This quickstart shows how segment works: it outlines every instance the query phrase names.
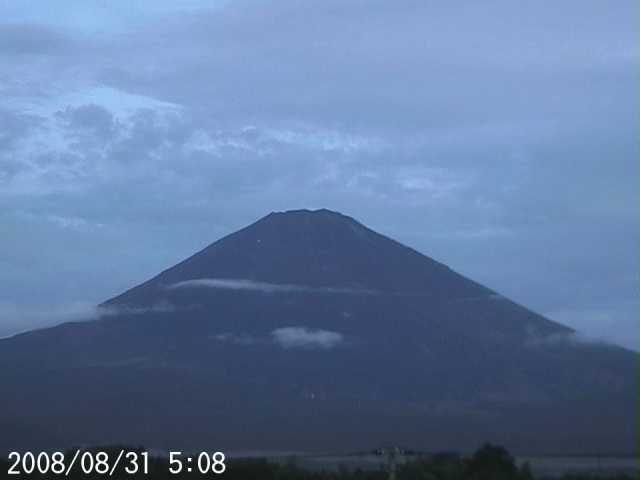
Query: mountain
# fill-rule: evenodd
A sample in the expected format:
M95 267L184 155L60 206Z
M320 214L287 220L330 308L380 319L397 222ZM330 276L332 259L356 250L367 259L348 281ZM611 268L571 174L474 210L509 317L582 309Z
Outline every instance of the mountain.
M638 355L617 346L581 342L572 330L535 313L418 252L373 231L349 217L326 210L272 213L251 225L220 240L155 277L101 304L98 320L69 323L0 340L0 449L63 447L80 444L133 443L155 448L239 451L353 450L389 443L427 449L469 449L486 440L501 443L517 451L533 453L588 453L631 452L635 441Z

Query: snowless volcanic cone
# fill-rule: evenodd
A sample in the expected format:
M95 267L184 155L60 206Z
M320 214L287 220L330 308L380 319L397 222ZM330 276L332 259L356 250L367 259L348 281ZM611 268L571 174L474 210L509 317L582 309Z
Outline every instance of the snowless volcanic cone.
M473 448L483 441L499 442L517 451L587 453L632 451L635 439L638 355L616 346L578 342L571 329L536 314L422 254L373 231L349 217L326 210L274 213L220 240L146 282L102 304L100 319L30 332L0 341L0 449L34 448L113 443L144 444L147 448L253 450L322 450L361 449L385 443L440 450Z

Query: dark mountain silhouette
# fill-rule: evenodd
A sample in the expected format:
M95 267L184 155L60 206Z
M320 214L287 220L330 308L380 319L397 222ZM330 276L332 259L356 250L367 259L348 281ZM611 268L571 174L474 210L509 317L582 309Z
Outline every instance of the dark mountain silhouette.
M382 444L404 444L417 448L466 449L487 440L502 443L518 451L598 453L632 451L635 439L638 355L616 346L578 342L571 329L547 319L454 272L446 266L369 229L349 217L326 210L301 210L271 214L246 228L224 238L150 280L102 304L100 319L30 332L0 341L0 449L8 449L130 442L161 448L248 450L328 450L359 449Z
M157 287L189 279L206 278L236 278L283 284L357 289L388 293L416 293L459 298L491 294L489 290L453 272L446 266L371 230L349 217L327 210L310 211L300 210L281 213L272 213L250 226L216 242L190 258L167 270L148 282L106 303L109 304L138 304L157 297Z

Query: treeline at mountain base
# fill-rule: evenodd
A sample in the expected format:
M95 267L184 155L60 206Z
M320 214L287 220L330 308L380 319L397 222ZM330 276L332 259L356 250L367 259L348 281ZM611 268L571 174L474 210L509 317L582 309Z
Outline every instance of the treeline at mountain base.
M112 478L137 480L148 479L161 480L219 478L227 480L387 480L391 478L398 480L542 480L546 479L575 480L640 480L640 471L633 475L621 474L608 475L602 472L586 473L566 473L559 477L535 476L527 462L518 466L513 456L503 447L486 444L469 457L453 453L444 453L421 456L415 459L397 465L394 472L389 471L391 467L381 459L381 467L377 470L348 469L344 467L330 470L311 471L297 465L296 457L291 457L285 462L279 462L258 458L227 459L224 473L217 475L213 473L183 472L176 474L170 473L168 459L163 457L153 457L149 459L149 473L125 474L117 474ZM0 463L0 478L23 479L53 479L66 478L72 480L88 480L109 478L108 474L87 474L78 470L73 470L68 474L42 474L38 473L14 475L8 475L10 464L5 458ZM95 451L118 452L122 447L97 447ZM140 446L126 451L143 451Z

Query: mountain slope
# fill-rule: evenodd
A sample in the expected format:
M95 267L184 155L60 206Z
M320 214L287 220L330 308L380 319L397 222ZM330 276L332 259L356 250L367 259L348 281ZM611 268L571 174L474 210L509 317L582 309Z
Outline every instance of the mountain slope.
M162 273L150 281L106 303L108 304L137 303L144 290L195 278L238 278L258 281L319 287L347 288L387 292L418 293L461 297L491 294L489 290L454 273L447 267L365 227L351 218L328 210L299 210L280 213L272 213L250 226L219 240L195 255Z
M222 239L152 279L102 304L105 314L97 321L65 324L0 341L0 382L7 387L2 399L0 448L70 445L76 443L135 442L157 447L244 449L359 449L382 443L399 443L425 448L471 448L488 439L528 452L594 452L631 450L635 439L636 371L638 356L619 347L575 342L571 330L534 313L405 246L372 231L347 216L325 210L301 211L271 214L248 227Z

